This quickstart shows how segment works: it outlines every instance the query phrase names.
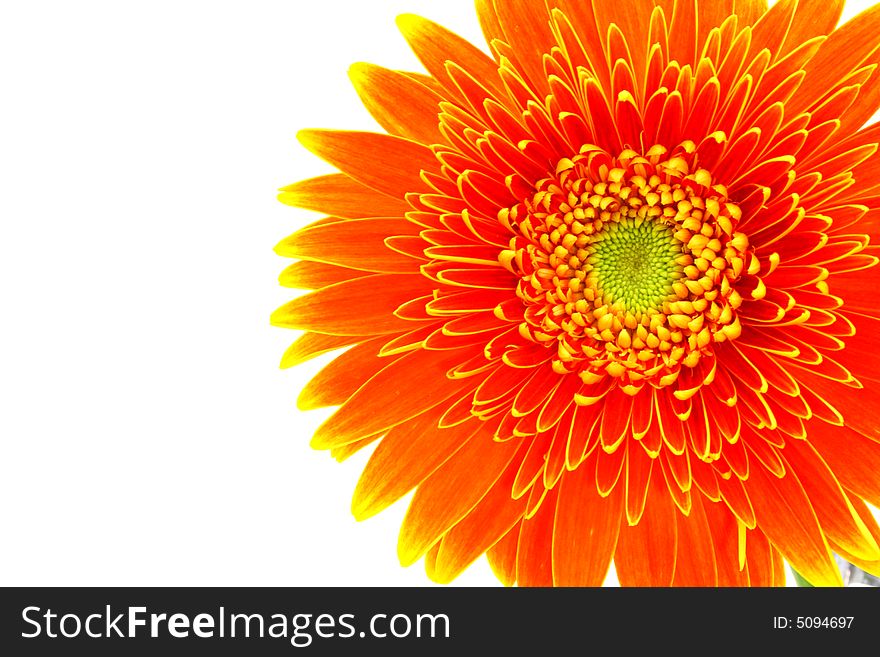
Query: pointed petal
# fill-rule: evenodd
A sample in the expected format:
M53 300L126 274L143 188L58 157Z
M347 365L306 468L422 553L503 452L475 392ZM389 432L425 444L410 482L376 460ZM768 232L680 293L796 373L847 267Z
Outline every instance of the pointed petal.
M438 80L453 96L459 93L454 82L449 77L445 67L447 61L454 62L484 84L497 96L501 98L505 97L504 89L499 77L497 64L489 57L477 48L460 37L433 22L418 16L408 14L397 17L397 26L418 58L432 76Z
M368 111L385 130L391 134L428 145L442 142L443 138L439 128L439 104L443 99L437 94L408 75L368 63L358 63L349 68L349 75L358 94Z
M303 363L322 354L354 344L361 339L356 336L332 336L316 333L305 332L288 349L282 358L280 368L285 369L290 368Z
M701 0L697 4L698 16L697 23L699 31L698 43L701 47L705 43L710 31L716 27L720 27L725 20L733 13L734 0L711 0L707 1Z
M694 496L690 514L686 516L680 513L676 514L678 542L673 586L714 587L718 582L718 574L712 534L703 508L705 499L700 495Z
M366 132L325 130L303 130L297 136L300 142L309 150L365 186L393 197L402 198L409 192L429 192L433 190L420 177L421 170L439 173L439 165L433 153L427 146L395 136Z
M795 10L798 4L798 0L778 0L769 9L754 25L752 33L752 42L756 53L764 48L770 51L772 60L777 60L782 53L782 46L788 35Z
M820 2L798 2L786 40L781 50L781 54L787 54L814 37L830 34L838 23L843 12L845 0L828 0Z
M697 6L698 0L676 0L671 18L670 33L675 36L670 41L670 57L677 60L682 65L688 64L695 65L697 50Z
M702 506L710 530L717 572L719 586L734 587L743 587L748 585L748 573L739 567L739 553L738 530L736 517L732 514L722 504L702 502Z
M767 587L784 585L784 579L781 583L775 580L775 550L765 534L759 529L746 531L740 526L739 530L745 553L745 564L749 580L749 585L753 587Z
M443 411L443 407L430 410L409 421L392 428L381 441L365 466L354 492L352 503L352 512L356 519L362 520L377 514L416 487L467 442L479 428L479 423L472 422L445 429L438 428L439 418Z
M842 415L848 427L876 440L880 440L880 426L877 422L876 409L880 407L880 393L875 386L859 389L845 388L835 381L824 378L809 370L794 365L792 371L793 375L814 393L828 402ZM848 355L845 350L838 355L843 356Z
M396 197L381 194L343 174L330 174L295 183L282 189L278 199L283 203L295 207L307 209L343 218L383 217L402 216L412 208L405 202L402 194L395 194Z
M418 327L412 322L398 318L393 313L402 304L431 291L432 284L420 275L379 274L359 278L329 286L297 298L274 312L271 319L274 326L319 332L331 335L371 335L404 332Z
M818 98L817 89L821 89L826 93L836 88L850 72L855 70L880 46L880 5L874 5L861 13L831 33L816 55L805 67L807 74L804 84L791 100L791 104L787 110L798 111L806 108Z
M614 559L618 578L622 586L670 586L672 582L677 550L677 510L671 499L661 478L652 476L645 511L638 525L631 528L624 520L622 524Z
M383 336L362 342L338 356L323 368L304 386L297 400L297 405L300 410L311 410L328 406L342 405L367 380L394 361L395 357L381 358L377 354L386 340ZM328 445L334 447L349 441Z
M476 434L462 446L453 459L446 462L418 487L402 523L398 545L398 554L402 565L410 565L420 558L431 546L460 521L480 502L506 469L520 447L515 441L493 442L490 427L486 425L483 430Z
M592 480L594 468L590 459L574 471L565 473L561 480L554 527L553 548L553 581L556 586L600 586L606 577L614 552L621 523L624 496L619 486L606 497L599 496Z
M521 522L514 525L487 553L487 559L493 572L504 586L511 587L516 581L516 560L518 540L521 526Z
M768 9L768 4L767 0L734 0L734 12L740 20L739 25L740 29L748 25L753 25Z
M494 484L477 506L452 528L443 538L435 569L435 581L449 583L482 554L499 540L522 519L526 509L527 498L511 499L511 491L518 467L518 459L514 458L503 474Z
M365 276L371 272L361 271L327 264L303 260L294 263L285 269L279 277L279 284L285 287L296 289L313 290L341 283Z
M552 567L552 544L554 528L554 519L557 506L558 488L547 492L536 514L530 518L523 521L519 538L517 558L517 581L520 586L552 586L553 582Z
M845 559L865 571L877 577L880 577L880 560L865 560L856 555L851 554L844 548L831 541L832 549ZM852 500L853 505L860 518L868 529L876 543L880 543L880 527L869 507L863 502L857 498Z
M384 431L413 418L443 402L461 391L464 384L460 381L447 378L445 372L463 358L458 352L434 352L420 349L406 354L390 363L362 385L337 411L316 430L311 445L319 449L329 445L349 442ZM423 388L425 381L432 381L430 394L426 394Z
M789 471L780 479L760 467L752 467L747 484L749 496L755 509L758 525L767 535L772 543L792 566L815 586L842 585L841 577L810 501L796 475Z
M822 529L828 538L859 558L872 561L880 559L880 548L875 542L868 528L862 521L837 479L816 451L808 442L795 440L790 442L782 453L788 464L787 468L795 471L811 501Z
M632 526L637 524L641 518L647 500L648 488L651 477L655 459L651 458L640 445L632 441L628 441L626 447L627 452L626 463L626 478L625 487L626 513L628 524Z
M611 0L593 1L596 18L596 24L603 34L607 34L609 26L613 23L625 37L636 78L639 85L644 78L649 41L650 21L651 13L645 10L633 10ZM636 88L629 91L635 92Z
M549 52L555 42L549 27L549 15L543 0L497 0L494 4L499 23L504 32L504 40L510 47L516 59L515 63L520 73L526 76L533 89L542 95L547 86L547 80L542 62L544 54Z
M309 227L290 236L278 244L275 250L280 256L316 261L356 269L381 273L417 273L422 262L389 249L384 242L387 238L397 235L417 235L421 228L403 219L368 218Z
M811 422L808 431L808 440L828 465L835 476L844 487L874 505L880 507L880 479L877 475L880 470L880 443L873 441L846 427L835 427L819 422Z

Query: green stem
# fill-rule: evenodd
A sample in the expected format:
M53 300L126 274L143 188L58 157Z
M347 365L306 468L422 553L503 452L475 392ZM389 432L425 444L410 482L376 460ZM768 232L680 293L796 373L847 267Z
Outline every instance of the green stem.
M812 587L814 586L799 573L793 568L790 569L793 574L796 582L799 587Z

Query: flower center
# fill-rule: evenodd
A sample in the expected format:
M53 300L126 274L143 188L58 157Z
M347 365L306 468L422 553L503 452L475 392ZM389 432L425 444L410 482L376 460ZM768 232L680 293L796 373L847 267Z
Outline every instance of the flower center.
M630 313L645 313L651 310L659 310L664 300L674 295L672 284L682 277L682 267L675 262L682 252L682 245L675 237L671 226L637 216L633 218L626 216L606 226L583 248L588 257L580 264L586 274L585 285L593 291L594 299L599 298Z
M656 386L669 385L677 379L682 366L695 368L702 356L711 354L713 344L738 337L741 329L735 311L743 301L733 284L754 261L745 235L735 231L742 211L727 198L727 190L692 162L693 144L687 141L671 153L657 145L643 155L628 150L614 157L588 144L574 158L561 160L554 176L538 182L534 196L499 213L499 218L514 234L509 250L502 251L499 262L521 278L516 291L525 306L519 334L554 350L553 368L560 373L577 372L585 383L593 383L608 375L622 379L622 387L633 394L646 382Z

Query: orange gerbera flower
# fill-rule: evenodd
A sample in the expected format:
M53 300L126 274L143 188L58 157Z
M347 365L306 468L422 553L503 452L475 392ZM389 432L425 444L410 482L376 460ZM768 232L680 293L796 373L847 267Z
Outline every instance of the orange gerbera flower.
M477 10L494 58L426 19L403 15L398 24L429 76L355 64L350 74L361 99L388 134L310 130L299 134L304 146L342 171L285 187L282 202L330 214L280 243L277 253L299 259L281 277L282 285L313 290L275 312L275 324L305 331L283 358L285 367L337 348L349 347L304 387L300 407L341 406L318 430L312 443L341 459L380 439L354 493L354 515L368 518L415 488L400 536L399 556L405 566L424 557L430 578L447 583L484 552L502 583L526 585L601 585L613 560L622 585L775 585L784 582L783 558L817 586L841 583L833 552L874 573L880 572L880 531L866 503L880 504L880 372L877 241L880 236L880 126L862 127L880 105L880 5L838 28L843 0L781 0L768 9L766 0L477 0Z

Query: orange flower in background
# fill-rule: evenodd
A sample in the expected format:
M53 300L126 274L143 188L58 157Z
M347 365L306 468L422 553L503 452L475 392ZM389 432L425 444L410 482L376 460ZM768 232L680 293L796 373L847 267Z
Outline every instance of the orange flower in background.
M282 360L287 367L336 349L347 348L305 386L300 408L341 406L318 430L311 444L342 459L379 440L356 489L352 508L357 519L372 516L416 488L400 534L399 556L405 566L424 558L429 577L448 583L484 552L503 584L599 586L613 561L621 585L778 585L784 583L783 558L816 586L841 583L834 552L870 572L880 573L880 531L866 503L880 506L880 312L876 302L880 199L879 125L861 129L880 105L880 5L838 28L843 1L781 0L768 9L765 0L476 0L478 12L493 58L427 19L403 15L398 25L429 75L356 64L350 74L361 99L387 134L308 130L299 134L302 144L342 172L285 187L281 201L329 215L280 242L277 253L299 259L280 276L283 286L313 290L275 312L274 324L304 331Z

